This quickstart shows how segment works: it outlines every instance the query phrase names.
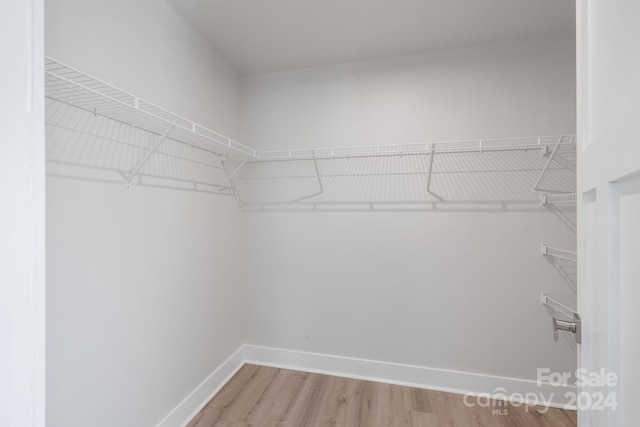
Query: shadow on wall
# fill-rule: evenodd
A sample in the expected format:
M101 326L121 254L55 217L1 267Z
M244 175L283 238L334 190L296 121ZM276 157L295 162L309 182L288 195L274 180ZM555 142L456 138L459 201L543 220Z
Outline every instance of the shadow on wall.
M557 205L550 204L545 207L556 216L573 234L577 234L577 215L576 206L574 205L567 206Z

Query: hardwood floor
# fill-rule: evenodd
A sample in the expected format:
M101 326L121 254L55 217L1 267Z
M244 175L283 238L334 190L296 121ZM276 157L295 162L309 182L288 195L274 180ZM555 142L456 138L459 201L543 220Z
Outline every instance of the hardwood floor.
M469 407L465 405L461 395L345 378L251 365L245 365L237 373L188 425L188 427L306 427L344 426L379 427L385 426L394 427L408 426L487 427L517 426L576 427L576 412L551 408L545 413L539 413L538 408L530 407L528 412L524 406ZM501 414L491 412L501 410Z

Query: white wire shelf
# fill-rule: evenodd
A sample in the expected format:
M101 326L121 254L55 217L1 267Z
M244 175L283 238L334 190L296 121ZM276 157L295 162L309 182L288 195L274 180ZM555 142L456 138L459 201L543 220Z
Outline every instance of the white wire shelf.
M549 245L542 243L541 246L541 254L544 256L550 256L561 259L577 262L577 253L570 251L549 246Z
M230 194L229 190L221 187L227 177L224 170L224 157L209 150L168 139L163 142L146 161L136 175L131 175L159 139L156 134L50 99L46 99L45 114L47 175L53 177L71 177L124 184L128 187L134 186L149 186L202 191L218 194ZM129 177L133 178L127 183Z
M562 314L570 318L575 318L577 311L570 307L564 304L549 296L546 292L542 292L540 296L540 303L551 308L557 312Z
M553 204L573 204L577 203L577 193L568 193L566 194L544 194L541 196L542 202L541 200L542 205Z
M407 144L378 145L347 147L338 147L307 149L262 151L257 151L255 157L251 162L280 161L292 160L341 158L356 157L395 156L425 154L481 152L542 150L546 151L557 146L568 146L574 143L575 135L552 135L546 136L522 137L434 142Z
M547 149L573 144L575 135L561 135L471 140L384 145L285 150L259 151L144 100L128 92L81 72L76 69L50 57L45 57L45 72L46 94L48 98L152 132L161 136L166 129L175 123L175 127L169 138L189 145L198 144L204 147L218 146L225 153L252 157L254 161L321 158L402 155L428 153L483 152L487 151Z
M127 92L81 72L50 57L45 57L45 93L47 98L90 112L97 116L102 116L160 136L170 129L167 139L227 154L238 154L246 156L255 156L255 150L232 139L176 114L168 111Z
M116 170L124 177L127 189L140 175L156 176L213 186L220 191L233 191L241 205L338 203L435 203L442 202L499 203L528 203L536 200L530 192L540 173L548 175L557 190L574 185L575 177L569 172L571 155L562 156L575 150L575 135L562 135L384 145L286 150L260 151L159 107L132 94L79 71L52 58L45 57L45 88L51 110L47 124L60 142L50 150L59 164L73 162L79 164L90 158L93 166ZM140 131L147 134L141 142L135 140ZM70 113L65 109L75 109L81 113ZM85 136L70 135L74 131ZM101 158L99 153L110 153Z
M540 198L530 192L547 160L539 146L534 151L511 143L508 150L418 152L408 150L404 145L400 149L379 151L395 154L381 155L357 155L343 156L335 151L331 157L292 157L284 161L260 158L252 158L243 165L244 159L233 159L228 162L227 174L234 173L232 181L242 205L254 209L271 206L280 209L287 205L314 207L321 205L338 209L342 206L350 210L353 204L386 205L394 204L404 210L403 204L424 204L427 209L454 204L480 210L489 205L498 206L510 205L509 210L518 205L525 209L538 209ZM575 175L564 169L559 163L549 166L549 183L561 189L575 185Z
M533 192L540 197L544 206L545 203L545 196L548 203L571 203L575 201L576 181L575 183L576 171L576 156L575 145L561 144L554 145L547 156L546 162L540 173L540 174L533 187ZM570 174L573 178L573 180L562 179L562 175ZM559 181L564 181L564 185L558 186ZM571 137L571 142L575 142L575 138Z

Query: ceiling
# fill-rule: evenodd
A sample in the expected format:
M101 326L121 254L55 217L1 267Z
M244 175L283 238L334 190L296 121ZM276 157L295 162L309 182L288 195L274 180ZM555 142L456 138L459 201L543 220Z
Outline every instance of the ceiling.
M564 32L575 32L574 0L166 0L231 61L242 74L254 74L407 54Z

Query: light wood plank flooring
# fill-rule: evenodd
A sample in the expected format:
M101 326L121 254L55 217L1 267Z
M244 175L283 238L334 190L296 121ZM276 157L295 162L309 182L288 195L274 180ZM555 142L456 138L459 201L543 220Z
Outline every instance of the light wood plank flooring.
M188 427L300 427L351 426L374 427L391 426L396 427L407 426L488 427L517 426L576 427L576 412L551 408L544 414L531 407L527 413L524 406L515 407L511 405L493 408L476 407L472 408L465 406L462 395L413 388L359 380L251 365L244 365L237 373L188 425ZM491 413L493 409L506 410L506 414L500 415Z

